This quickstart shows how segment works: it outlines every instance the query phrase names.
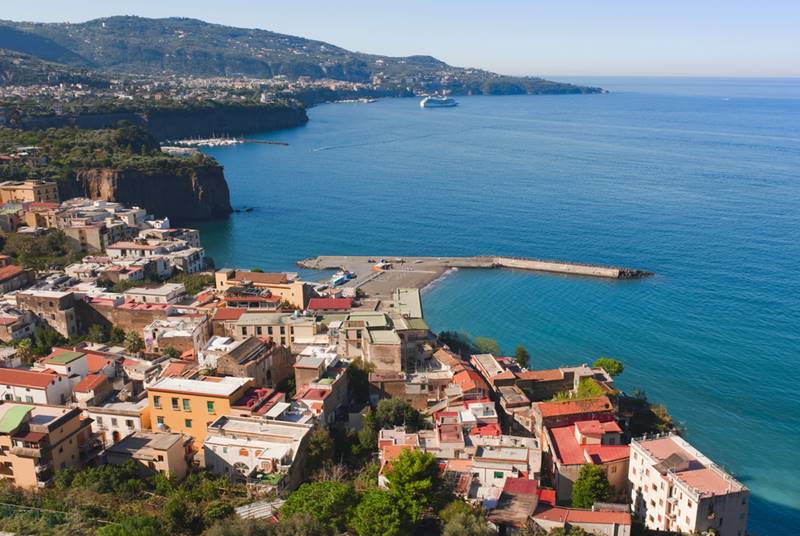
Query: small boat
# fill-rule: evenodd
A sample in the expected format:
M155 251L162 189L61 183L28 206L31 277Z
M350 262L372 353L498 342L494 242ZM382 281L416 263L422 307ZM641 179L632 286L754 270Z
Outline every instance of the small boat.
M450 107L454 107L458 104L453 98L444 96L428 96L422 99L420 103L420 107L423 108Z

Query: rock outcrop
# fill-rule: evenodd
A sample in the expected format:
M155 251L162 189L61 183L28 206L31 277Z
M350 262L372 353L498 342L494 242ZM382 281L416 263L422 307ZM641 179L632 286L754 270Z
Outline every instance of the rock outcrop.
M154 171L99 169L76 170L73 181L60 181L59 187L62 198L82 196L139 206L158 217L168 216L172 220L177 222L225 217L232 213L228 186L223 174L223 168L218 165L205 164L168 171Z

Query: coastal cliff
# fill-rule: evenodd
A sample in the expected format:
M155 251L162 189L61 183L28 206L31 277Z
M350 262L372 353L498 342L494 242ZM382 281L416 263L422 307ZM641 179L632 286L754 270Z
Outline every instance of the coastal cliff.
M275 105L239 104L211 104L180 107L154 107L143 111L133 110L122 110L104 113L94 112L77 114L28 116L20 117L13 126L23 130L58 128L73 126L84 129L98 129L113 128L122 120L147 130L152 137L159 141L192 137L208 137L216 135L236 136L251 133L294 127L305 124L308 120L305 108L298 104Z
M73 180L59 182L59 188L62 198L81 196L139 206L158 217L168 216L175 221L197 220L229 216L232 211L230 204L229 189L223 174L223 169L220 165L206 164L167 170L142 170L138 169L118 170L108 168L76 170Z

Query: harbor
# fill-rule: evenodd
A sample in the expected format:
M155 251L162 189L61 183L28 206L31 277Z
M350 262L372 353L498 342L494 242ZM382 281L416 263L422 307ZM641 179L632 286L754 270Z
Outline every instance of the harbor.
M552 274L618 280L640 279L652 275L651 272L638 269L527 258L494 256L452 257L443 257L349 256L319 256L302 260L297 263L299 267L317 270L338 270L350 277L338 277L330 283L338 286L356 288L371 296L389 296L396 288L415 288L422 289L453 269L510 269Z

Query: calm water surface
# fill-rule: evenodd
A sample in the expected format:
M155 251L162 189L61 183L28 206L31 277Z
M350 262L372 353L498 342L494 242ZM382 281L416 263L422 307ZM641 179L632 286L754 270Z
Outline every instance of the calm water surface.
M740 478L753 492L750 527L755 534L796 534L800 523L800 403L797 396L800 374L800 80L612 79L579 79L612 90L610 95L533 97L463 97L456 109L422 110L415 99L383 100L373 104L335 104L313 108L307 126L261 136L291 143L289 147L250 144L209 150L225 167L235 208L254 207L225 221L200 225L203 240L217 264L291 271L297 259L320 254L467 255L490 253L618 264L652 270L658 275L640 282L613 282L502 271L459 271L434 284L425 295L425 315L435 330L455 329L496 338L507 352L522 343L531 351L536 368L588 362L601 355L617 356L627 367L619 382L623 389L643 388L652 400L663 402L686 427L689 441Z

